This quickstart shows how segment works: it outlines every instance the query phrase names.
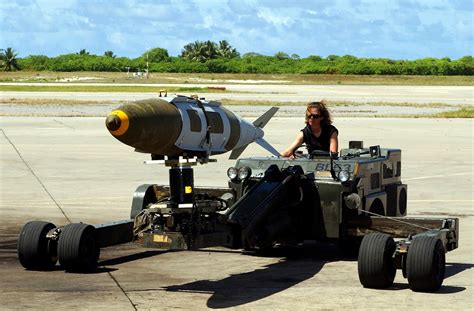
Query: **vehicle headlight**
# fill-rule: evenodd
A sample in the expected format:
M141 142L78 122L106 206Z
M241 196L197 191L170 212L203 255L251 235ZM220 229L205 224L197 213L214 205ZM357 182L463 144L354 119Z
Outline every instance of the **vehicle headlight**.
M350 176L350 174L347 170L343 170L338 173L338 178L341 182L345 182L345 181L349 180Z
M237 168L233 167L230 167L227 171L227 175L229 179L233 180L237 178L238 174L238 172Z
M242 180L246 179L251 176L251 169L248 167L244 167L246 166L239 168L238 172L238 176L240 180Z

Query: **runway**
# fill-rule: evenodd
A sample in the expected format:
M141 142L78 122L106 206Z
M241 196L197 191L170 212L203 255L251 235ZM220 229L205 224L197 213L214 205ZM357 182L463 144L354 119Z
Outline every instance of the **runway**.
M270 84L218 84L225 88L230 93L206 93L200 94L211 100L227 99L276 101L281 102L304 102L323 99L337 101L346 101L360 103L386 102L393 103L436 103L474 105L474 87L470 86L408 86L386 85L292 85ZM79 97L84 100L102 101L131 100L150 98L150 93L102 92L87 93L69 92L21 92L5 91L0 93L0 100L10 98L40 98L75 99ZM131 84L69 83L0 83L0 85L95 85L120 86L118 85L130 86ZM212 84L193 84L132 84L137 86L157 86L157 92L168 87L199 87L204 88Z
M19 265L16 254L17 235L22 225L29 220L47 220L59 225L70 222L100 223L129 217L132 194L141 183L168 183L167 168L142 164L149 158L118 142L105 129L104 118L58 117L0 117L1 174L0 229L0 280L2 309L10 310L39 309L101 309L140 310L225 308L275 310L326 309L449 309L464 310L473 305L474 293L473 130L472 119L335 118L335 125L340 131L340 147L346 147L349 140L363 140L366 146L377 145L402 149L402 180L408 184L408 215L413 216L446 217L451 216L460 218L460 248L447 254L446 278L440 292L429 294L412 292L398 270L394 287L386 290L363 289L357 275L357 262L345 259L334 246L309 243L302 247L278 250L270 256L260 257L220 248L189 252L165 252L153 249L146 249L132 243L106 249L101 253L100 268L96 273L84 274L65 273L61 270L46 272L26 271ZM292 140L303 124L301 118L275 116L265 128L265 138L280 151ZM226 159L226 155L220 155L217 162L195 168L195 185L227 186L226 169L235 162ZM241 156L266 155L260 147L253 145Z

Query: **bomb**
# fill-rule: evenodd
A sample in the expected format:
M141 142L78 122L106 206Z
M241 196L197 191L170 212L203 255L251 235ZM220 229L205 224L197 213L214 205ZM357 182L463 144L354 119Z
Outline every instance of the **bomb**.
M265 140L263 128L278 110L275 106L271 108L254 122L249 122L223 107L222 103L215 101L206 101L184 96L176 96L143 100L125 104L119 107L108 115L105 122L107 128L112 135L121 142L135 148L137 152L149 153L156 157L197 157L202 158L231 151L230 159L236 159L250 143L256 142L275 156L280 154Z

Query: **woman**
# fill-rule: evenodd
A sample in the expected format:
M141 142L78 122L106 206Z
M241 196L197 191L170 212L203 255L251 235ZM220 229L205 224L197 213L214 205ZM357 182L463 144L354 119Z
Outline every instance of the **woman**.
M332 120L329 112L323 100L319 102L312 102L307 105L306 116L305 122L307 126L299 132L294 140L281 154L281 156L286 157L294 158L294 153L297 148L304 143L307 145L309 155L310 153L315 150L329 151L333 153L338 153L338 129L332 125Z

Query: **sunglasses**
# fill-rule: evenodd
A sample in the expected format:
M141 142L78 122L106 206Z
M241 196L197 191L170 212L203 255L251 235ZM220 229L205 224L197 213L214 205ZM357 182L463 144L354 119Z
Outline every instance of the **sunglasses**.
M322 116L318 114L309 114L311 115L307 115L307 119L313 119L311 118L318 119L322 117Z

